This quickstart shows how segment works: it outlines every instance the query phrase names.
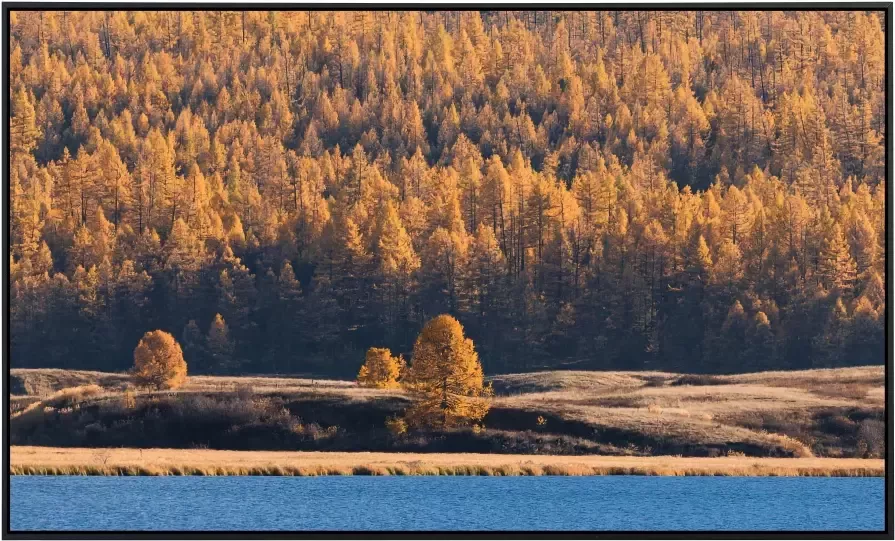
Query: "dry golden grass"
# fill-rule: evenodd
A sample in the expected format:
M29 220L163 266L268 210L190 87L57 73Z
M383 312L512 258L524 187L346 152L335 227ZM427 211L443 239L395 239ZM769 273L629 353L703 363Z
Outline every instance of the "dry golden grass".
M884 400L882 393L885 375L883 366L863 366L846 368L793 371L777 371L735 375L721 377L733 382L757 384L767 386L802 389L817 395L822 398L841 398L852 401L860 401L862 405L883 406Z
M104 390L101 386L92 383L73 387L68 387L55 392L48 398L44 400L44 402L55 407L66 407L90 398L103 394Z
M864 382L869 384L884 383L884 366L880 365L838 368L784 371L770 371L720 376L720 378L740 382L755 382L768 384L772 382L786 382L791 385L818 384L847 381Z
M46 396L62 389L92 384L96 384L109 391L121 391L133 387L132 379L127 373L119 373L55 369L10 369L12 379L21 381L26 395ZM239 386L251 386L255 392L281 391L285 392L307 390L322 391L352 389L358 387L351 381L269 376L188 376L187 382L177 391L233 391ZM20 395L24 393L13 393Z
M815 443L809 426L813 412L857 409L881 412L884 402L882 366L783 372L771 372L707 377L660 372L607 372L559 371L495 376L491 378L497 393L493 406L527 412L535 417L545 415L592 426L594 430L619 429L655 442L672 441L723 450L732 446L765 450L766 454L810 457ZM358 387L354 382L300 378L252 376L239 377L191 376L178 392L239 392L291 394L362 402L373 398L403 395L401 389L385 390ZM41 369L11 371L29 388L55 389L60 386L99 384L105 389L102 398L113 398L129 386L129 378L124 374ZM14 416L39 409L54 401L46 393L42 403L29 405L21 398ZM833 445L832 451L820 450L825 455L840 456L835 442L826 441L823 446ZM650 454L650 449L635 449Z
M62 389L94 384L109 390L123 390L130 382L129 376L124 374L105 372L56 369L10 369L12 384L10 394L46 397Z
M802 457L812 456L809 444L790 437L741 426L740 419L757 414L785 417L794 412L805 412L831 408L883 408L883 366L713 376L710 385L676 385L679 374L656 372L547 372L495 376L495 387L502 395L495 398L495 406L545 413L595 426L622 429L661 439L671 438L722 446L730 441L763 447L779 447Z
M749 476L883 476L883 461L879 459L783 458L751 458L732 456L714 458L595 456L515 455L449 453L443 454L348 452L298 452L153 449L109 449L26 447L13 446L10 450L10 473L14 475L412 475L677 475Z
M110 394L97 384L86 384L78 386L61 389L41 400L28 402L19 399L20 407L11 407L10 419L29 417L32 422L40 422L41 413L48 411L63 410L72 410L79 407L84 401Z
M226 392L260 394L271 393L294 394L308 394L337 397L348 400L363 400L374 397L394 396L404 394L400 389L380 389L360 387L353 381L269 376L188 376L184 385L177 389L154 394ZM127 391L145 392L134 388L130 375L123 373L110 373L86 371L51 369L11 369L11 376L21 382L27 394L14 394L13 401L22 401L26 397L36 396L46 401L56 393L73 388L80 388L94 383L102 388L104 396L111 397Z
M577 391L598 392L609 392L620 389L641 387L651 382L672 380L679 375L665 372L601 371L549 371L544 372L498 375L489 378L498 393L513 395L517 394L554 391L559 392L573 392Z
M498 392L509 395L538 392L558 391L567 392L579 390L602 393L631 388L668 386L685 388L693 386L673 384L683 375L674 373L653 371L636 372L630 371L548 371L532 373L499 375L490 378ZM720 385L746 384L755 386L796 388L822 394L829 392L830 386L848 385L867 389L882 388L884 381L884 366L863 366L858 367L788 371L774 371L703 377L714 380L715 385L698 385L708 387Z

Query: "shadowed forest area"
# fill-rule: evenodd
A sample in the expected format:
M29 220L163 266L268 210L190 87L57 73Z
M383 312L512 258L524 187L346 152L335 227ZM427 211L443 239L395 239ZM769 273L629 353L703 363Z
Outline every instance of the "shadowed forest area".
M488 374L551 368L650 370L714 373L882 364L885 344L885 75L883 14L857 11L813 12L130 12L10 12L10 366L125 371L141 336L154 328L170 332L180 343L191 374L304 373L354 377L371 345L407 355L425 320L446 312L461 321Z

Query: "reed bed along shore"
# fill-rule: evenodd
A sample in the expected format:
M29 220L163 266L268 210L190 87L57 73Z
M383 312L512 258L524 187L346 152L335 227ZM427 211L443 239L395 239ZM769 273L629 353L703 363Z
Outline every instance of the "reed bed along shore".
M10 474L18 475L201 476L225 476L419 475L531 476L546 475L570 476L609 475L680 476L776 476L863 477L884 476L884 462L878 459L716 457L710 458L666 456L644 457L472 454L458 453L430 454L414 453L232 451L219 450L50 448L13 446L11 450Z

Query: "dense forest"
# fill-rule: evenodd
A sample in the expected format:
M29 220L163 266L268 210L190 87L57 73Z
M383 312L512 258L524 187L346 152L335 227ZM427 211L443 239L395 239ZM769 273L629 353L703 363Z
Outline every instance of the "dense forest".
M168 330L181 344L191 373L309 373L354 376L371 345L407 355L424 322L440 313L454 314L476 344L486 374L552 367L723 372L883 363L885 335L885 71L883 14L853 11L809 12L131 12L10 12L10 325L12 366L125 370L141 335L152 329Z

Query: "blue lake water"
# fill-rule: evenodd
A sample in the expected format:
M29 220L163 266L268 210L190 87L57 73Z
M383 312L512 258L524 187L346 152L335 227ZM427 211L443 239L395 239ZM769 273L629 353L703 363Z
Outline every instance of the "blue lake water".
M150 477L11 476L11 530L39 530L459 530L884 530L884 478L660 477L611 476L605 477Z

